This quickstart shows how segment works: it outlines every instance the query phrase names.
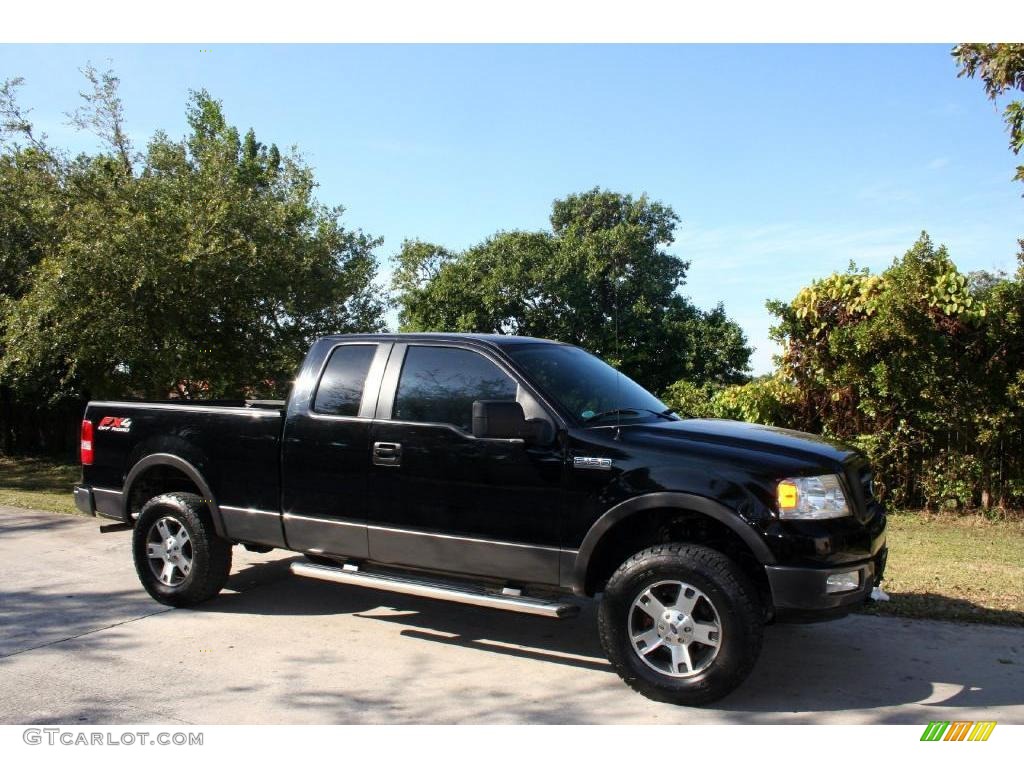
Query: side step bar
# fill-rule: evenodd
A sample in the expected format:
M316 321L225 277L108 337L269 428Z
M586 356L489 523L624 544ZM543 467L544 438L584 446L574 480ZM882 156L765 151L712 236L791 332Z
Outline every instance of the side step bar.
M322 580L412 595L553 618L565 618L576 614L580 610L578 605L521 596L511 589L499 594L468 586L463 586L402 575L363 572L353 565L334 567L306 562L295 562L290 567L293 574Z

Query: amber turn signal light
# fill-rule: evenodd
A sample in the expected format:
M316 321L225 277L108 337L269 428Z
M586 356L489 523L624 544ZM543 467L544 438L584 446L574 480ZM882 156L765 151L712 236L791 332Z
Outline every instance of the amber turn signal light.
M777 487L777 499L780 510L789 510L796 509L798 502L798 490L797 485L789 481L781 481Z

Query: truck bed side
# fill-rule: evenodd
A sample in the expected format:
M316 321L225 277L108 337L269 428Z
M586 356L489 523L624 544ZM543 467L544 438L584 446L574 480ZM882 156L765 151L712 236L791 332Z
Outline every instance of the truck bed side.
M83 485L92 488L95 510L102 515L128 522L146 500L161 492L186 489L207 498L218 532L239 541L250 541L243 520L253 515L231 513L258 510L267 533L279 532L280 477L279 452L283 416L275 403L235 401L229 404L158 402L131 402L97 401L88 403L84 419L93 422L93 464L83 466ZM232 517L240 518L232 527Z

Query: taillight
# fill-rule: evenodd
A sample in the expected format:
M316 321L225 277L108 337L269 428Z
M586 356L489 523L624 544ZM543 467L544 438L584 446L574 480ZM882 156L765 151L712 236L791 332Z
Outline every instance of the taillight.
M93 438L93 425L91 421L87 419L82 421L81 432L81 443L80 447L81 463L84 465L91 465L94 459Z

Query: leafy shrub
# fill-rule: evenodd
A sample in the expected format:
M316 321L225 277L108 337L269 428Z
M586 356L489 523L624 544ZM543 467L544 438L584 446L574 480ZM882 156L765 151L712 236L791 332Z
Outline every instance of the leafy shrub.
M794 408L798 394L793 385L778 375L759 377L745 384L728 387L718 392L713 403L715 415L722 418L727 418L774 426L792 427L796 417Z
M684 418L700 418L713 417L717 415L714 402L716 394L720 388L710 384L699 385L686 380L680 380L668 386L661 399L679 415Z
M758 378L744 384L724 387L711 384L698 385L686 380L677 381L668 387L662 396L664 402L685 418L725 418L775 426L791 426L795 419L794 409L797 393L794 387L777 375Z
M983 473L983 464L977 457L942 450L924 462L920 478L921 491L927 508L942 508L951 506L961 508L970 506L977 496Z
M669 386L662 398L683 416L726 418L801 429L842 439L865 453L875 465L878 493L895 506L1008 508L1024 504L1024 250L1017 276L959 272L943 246L936 248L924 233L915 245L880 275L855 269L823 278L800 290L791 303L768 302L779 321L772 335L785 346L778 371L744 384L724 387L680 381Z
M1021 506L1024 502L1024 268L1024 248L1017 276L960 273L944 247L935 247L925 233L911 249L879 275L854 268L811 283L789 303L774 301L767 304L779 321L772 334L784 347L777 379L793 384L785 415L801 428L834 436L856 445L873 459L884 496L896 505ZM765 421L772 416L751 406L730 410L734 417Z

